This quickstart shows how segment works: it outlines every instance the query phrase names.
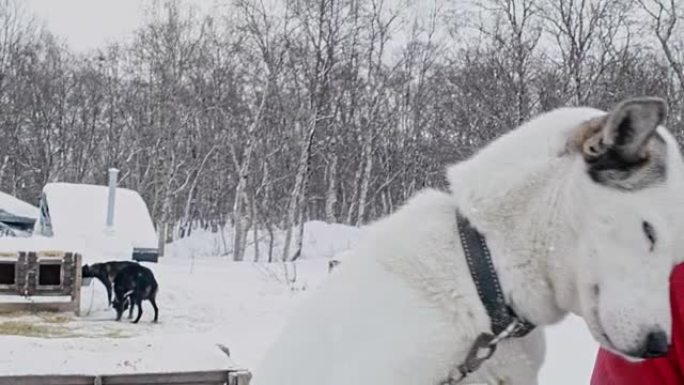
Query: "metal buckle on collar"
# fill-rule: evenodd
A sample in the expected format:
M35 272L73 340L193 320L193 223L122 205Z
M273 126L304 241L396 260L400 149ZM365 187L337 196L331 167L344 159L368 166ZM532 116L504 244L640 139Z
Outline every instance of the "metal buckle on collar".
M495 353L498 343L507 338L511 337L518 329L523 324L517 319L512 322L499 334L495 336L488 333L483 333L479 335L473 344L466 358L462 364L458 366L459 373L457 376L451 375L443 382L439 385L456 385L465 379L469 374L474 372L480 368L482 364L490 358Z
M487 333L483 333L478 336L467 356L464 362L458 368L459 370L464 376L475 371L496 352L497 345L492 343L496 336Z

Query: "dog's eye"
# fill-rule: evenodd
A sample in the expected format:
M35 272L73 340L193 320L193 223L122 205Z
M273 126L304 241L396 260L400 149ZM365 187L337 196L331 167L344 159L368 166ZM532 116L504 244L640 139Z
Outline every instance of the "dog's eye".
M648 222L647 221L643 221L642 223L642 227L645 234L650 243L650 251L653 251L656 241L656 236L654 227Z

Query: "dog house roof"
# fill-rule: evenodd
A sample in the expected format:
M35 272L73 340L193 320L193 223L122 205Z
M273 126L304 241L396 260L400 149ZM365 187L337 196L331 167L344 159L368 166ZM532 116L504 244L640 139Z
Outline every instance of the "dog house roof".
M39 212L38 208L13 196L6 193L0 191L0 211L4 211L6 213L17 217L30 218L35 219L39 217Z
M108 187L99 185L60 183L49 183L43 187L43 199L47 209L41 215L48 216L53 237L64 239L80 239L95 247L103 242L114 243L131 248L157 248L157 236L147 206L141 196L135 191L124 188L116 188L113 229L109 231L106 226L108 195Z
M4 235L25 237L29 235L39 214L39 210L35 207L6 193L0 192L0 237L5 238Z

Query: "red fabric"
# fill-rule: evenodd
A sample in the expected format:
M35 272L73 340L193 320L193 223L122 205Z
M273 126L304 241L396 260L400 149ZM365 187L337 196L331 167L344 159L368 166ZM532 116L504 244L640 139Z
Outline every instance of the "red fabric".
M591 380L591 385L684 385L684 263L674 269L670 279L670 297L673 321L673 328L672 345L670 351L666 357L646 360L636 363L629 362L620 357L602 349L599 350Z

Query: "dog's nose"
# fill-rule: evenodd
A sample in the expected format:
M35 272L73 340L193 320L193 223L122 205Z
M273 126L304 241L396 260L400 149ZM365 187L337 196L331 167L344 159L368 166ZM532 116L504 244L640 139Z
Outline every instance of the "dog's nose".
M666 333L662 331L655 331L657 332L652 332L647 335L643 358L654 358L664 356L668 352L669 348L668 339Z

